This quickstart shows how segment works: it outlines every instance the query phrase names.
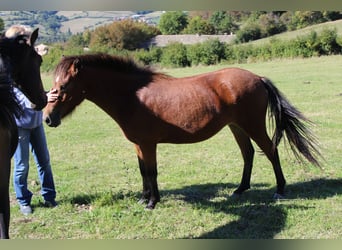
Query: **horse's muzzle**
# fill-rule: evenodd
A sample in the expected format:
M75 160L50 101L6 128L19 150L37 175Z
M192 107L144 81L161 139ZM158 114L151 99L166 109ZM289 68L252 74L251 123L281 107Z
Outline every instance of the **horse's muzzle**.
M44 119L47 125L51 127L58 127L61 123L61 119L59 113L58 113L55 112L45 116Z

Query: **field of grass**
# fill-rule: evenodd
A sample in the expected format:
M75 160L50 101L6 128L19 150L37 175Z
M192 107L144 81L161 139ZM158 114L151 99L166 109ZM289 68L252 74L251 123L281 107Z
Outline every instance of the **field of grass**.
M141 180L133 145L125 139L117 125L106 114L93 104L86 101L57 128L46 127L46 131L57 190L59 206L53 209L43 208L41 204L40 189L35 167L32 161L29 179L29 187L35 194L32 201L34 212L31 216L25 217L21 215L15 200L14 192L11 185L11 206L12 212L10 234L12 239L135 239L220 238L236 239L247 238L288 238L295 239L308 238L331 239L342 238L342 145L341 141L342 135L342 56L336 56L305 59L281 60L260 63L235 65L271 78L289 100L316 124L312 129L319 139L322 153L325 159L322 170L309 164L299 164L282 142L279 149L282 166L287 182L287 199L273 202L272 195L275 190L275 179L272 168L266 157L258 153L255 156L251 187L240 199L234 199L229 196L239 184L242 171L242 157L230 131L226 128L212 138L202 143L185 145L162 144L158 148L159 175L158 180L162 199L154 211L147 211L137 203L142 187ZM231 65L164 70L171 75L180 77L210 71ZM51 87L51 75L44 75L44 81L47 89Z

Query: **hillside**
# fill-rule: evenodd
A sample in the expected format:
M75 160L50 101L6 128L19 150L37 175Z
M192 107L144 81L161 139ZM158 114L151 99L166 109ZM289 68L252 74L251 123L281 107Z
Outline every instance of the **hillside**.
M148 23L156 23L162 12L158 11L144 14L138 14L132 11L60 11L56 14L59 15L64 16L68 18L68 21L62 22L62 25L60 29L61 32L67 32L69 31L74 34L84 31L86 29L93 29L98 26L110 23L114 21L126 18L139 19L144 21Z
M131 11L0 11L0 18L4 21L5 29L14 24L22 24L40 28L40 42L49 43L64 41L68 40L71 35L79 33L85 30L92 30L99 26L108 24L114 21L128 18L143 21L152 24L157 24L161 15L163 14L163 11L141 11L137 12ZM309 33L310 31L314 30L319 33L322 30L327 28L329 29L336 28L338 35L342 35L342 18L341 20L333 21L310 26L299 30L286 32L266 38L246 43L249 44L259 44L266 43L271 39L289 40Z
M318 33L325 29L336 29L338 35L342 37L342 20L335 20L337 21L332 21L318 24L314 25L301 29L293 31L284 32L273 36L257 40L247 43L245 44L254 44L256 45L266 43L270 41L271 39L288 40L294 39L294 38L306 35L310 33L312 31L314 31Z
M78 33L88 29L92 30L98 26L110 23L114 21L126 18L130 18L144 21L148 23L156 23L161 15L161 11L150 12L116 11L38 11L0 11L0 18L3 19L5 25L5 29L14 24L22 24L40 28L40 37L42 41L54 42L55 41L64 40L69 35Z

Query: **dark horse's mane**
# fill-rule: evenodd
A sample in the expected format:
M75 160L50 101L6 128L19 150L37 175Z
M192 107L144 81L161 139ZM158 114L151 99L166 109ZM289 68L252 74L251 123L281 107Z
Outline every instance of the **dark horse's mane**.
M11 76L11 67L8 56L7 56L10 44L11 44L10 39L2 37L0 39L0 97L1 121L2 123L6 122L4 118L4 111L6 108L6 111L19 116L21 110L14 93L13 92L13 80Z
M13 115L19 117L21 113L21 109L19 105L16 97L13 91L13 80L11 76L11 71L9 59L7 56L8 50L9 42L8 44L9 39L4 39L0 38L0 124L3 128L10 129L14 134L17 131L12 129L16 126ZM15 152L14 151L17 145L16 143L11 143L11 152ZM17 138L17 135L13 134L13 138Z
M86 66L97 68L108 69L112 70L116 72L120 72L129 74L133 75L137 75L148 78L149 80L153 77L157 77L168 78L166 74L156 72L150 67L142 66L131 58L122 56L118 56L101 53L95 54L89 54L69 56L64 56L57 66L55 70L55 74L63 78L68 74L68 70L75 60L78 60L81 67Z

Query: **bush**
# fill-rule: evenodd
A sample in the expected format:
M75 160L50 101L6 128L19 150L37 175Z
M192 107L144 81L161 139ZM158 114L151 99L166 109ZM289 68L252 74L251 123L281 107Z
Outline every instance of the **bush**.
M169 45L163 49L163 52L161 58L161 64L164 66L178 67L182 67L189 66L190 64L187 58L187 51L186 46L181 43L176 42Z
M140 61L144 64L146 65L157 64L160 62L162 54L162 49L160 48L152 47L154 48L150 48L150 50L146 50L142 49L137 51L133 53L134 58Z
M144 43L151 38L161 33L157 28L150 26L144 23L140 23L129 19L128 20L118 21L108 25L101 26L95 29L91 34L90 43L89 45L91 49L96 50L102 51L107 48L109 49L114 48L118 50L134 50L140 47Z
M261 38L261 28L259 24L253 22L249 22L237 32L236 37L237 42L239 42L243 43L259 39Z
M197 44L189 46L188 45L187 52L187 56L189 61L191 65L197 65L199 64L210 65L219 63L221 60L225 58L225 45L222 43L217 39L213 39L205 42L201 44Z
M336 54L340 52L341 52L341 47L339 43L338 42L337 35L337 31L336 29L328 30L330 29L326 29L324 30L323 30L319 37L320 51L321 54L326 55Z
M189 61L191 66L199 65L201 63L202 51L202 47L200 43L197 44L191 45L190 44L187 48L187 57Z
M278 16L272 13L267 13L269 14L264 14L260 16L258 22L260 26L261 30L261 37L266 37L274 35L285 31L286 30L286 26L285 25Z
M220 62L224 57L224 45L218 39L214 39L212 40L207 41L203 43L202 42L201 48L202 46L201 53L201 63L205 64L206 65L216 64Z
M225 58L228 62L233 63L246 63L248 58L252 58L255 51L255 50L254 46L250 45L227 45L225 49Z

